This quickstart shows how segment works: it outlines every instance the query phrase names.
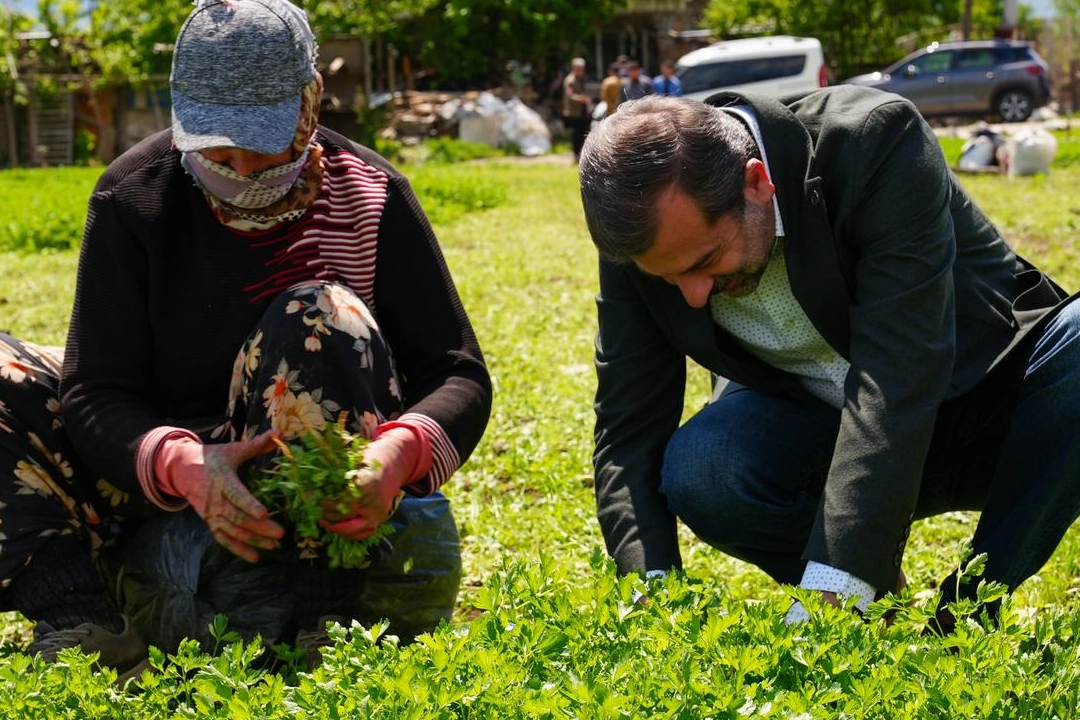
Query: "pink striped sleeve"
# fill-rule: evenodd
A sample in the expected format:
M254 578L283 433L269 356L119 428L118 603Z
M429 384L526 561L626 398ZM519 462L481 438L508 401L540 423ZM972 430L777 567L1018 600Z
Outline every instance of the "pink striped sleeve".
M140 487L148 500L161 509L172 512L182 510L188 506L188 502L182 498L178 498L163 492L156 475L154 467L158 452L165 441L173 438L184 437L199 442L198 436L184 428L161 426L148 432L140 439L135 458L136 472Z
M407 413L393 421L393 426L404 426L419 432L430 447L431 461L430 470L415 482L407 486L405 490L414 496L426 496L438 490L460 465L460 457L442 427L434 419L419 413ZM389 428L390 422L379 427Z

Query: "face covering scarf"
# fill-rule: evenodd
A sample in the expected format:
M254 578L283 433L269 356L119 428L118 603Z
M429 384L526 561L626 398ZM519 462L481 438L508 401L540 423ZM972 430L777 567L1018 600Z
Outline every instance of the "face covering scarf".
M283 198L294 186L308 159L309 152L306 148L302 155L294 161L244 176L227 166L213 162L198 152L184 153L181 160L183 166L206 192L236 208L244 210L265 208Z
M322 146L314 140L322 91L321 81L317 78L303 90L300 116L292 147L297 160L244 177L227 167L212 162L198 153L183 153L181 159L182 165L203 191L212 211L220 222L233 229L246 232L267 230L281 223L298 218L305 213L318 196L322 186Z

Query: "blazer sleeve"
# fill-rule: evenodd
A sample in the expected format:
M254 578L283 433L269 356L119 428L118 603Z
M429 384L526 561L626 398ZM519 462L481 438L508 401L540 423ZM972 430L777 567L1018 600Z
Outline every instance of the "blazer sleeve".
M631 276L633 268L601 260L599 269L598 328L594 350L597 377L594 467L598 518L607 548L621 573L681 567L675 520L659 490L664 447L681 420L686 379L686 358L670 344L649 310Z
M829 200L843 206L834 233L854 260L854 300L849 310L851 367L845 382L845 398L838 437L816 523L806 549L805 558L843 569L879 588L893 588L911 524L937 411L949 387L955 355L955 295L952 276L956 247L950 204L950 174L935 136L911 105L899 99L876 104L836 148L818 148L820 158L826 149L832 157L828 166L817 170L847 178L843 190Z

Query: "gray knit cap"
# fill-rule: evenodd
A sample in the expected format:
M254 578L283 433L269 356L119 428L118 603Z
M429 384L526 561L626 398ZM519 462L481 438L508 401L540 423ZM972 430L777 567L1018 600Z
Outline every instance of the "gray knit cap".
M237 147L270 155L284 151L292 142L299 121L302 91L316 76L317 45L303 10L284 0L199 0L184 24L175 43L171 78L173 133L175 146L184 153L214 147Z

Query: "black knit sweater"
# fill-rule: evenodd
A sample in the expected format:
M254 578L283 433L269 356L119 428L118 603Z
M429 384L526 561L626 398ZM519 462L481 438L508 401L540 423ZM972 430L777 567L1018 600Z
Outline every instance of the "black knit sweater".
M490 411L491 385L481 352L432 231L407 181L380 156L320 127L318 138L324 149L324 177L320 197L302 217L262 233L239 233L217 222L201 192L182 169L168 129L143 141L113 162L100 179L90 200L61 385L62 416L78 451L100 477L133 494L139 493L134 457L141 437L156 426L175 425L201 431L223 420L232 366L242 343L277 293L298 282L316 278L344 282L369 305L392 349L401 380L406 413L427 417L436 462L427 489L434 489L469 456L484 431Z

